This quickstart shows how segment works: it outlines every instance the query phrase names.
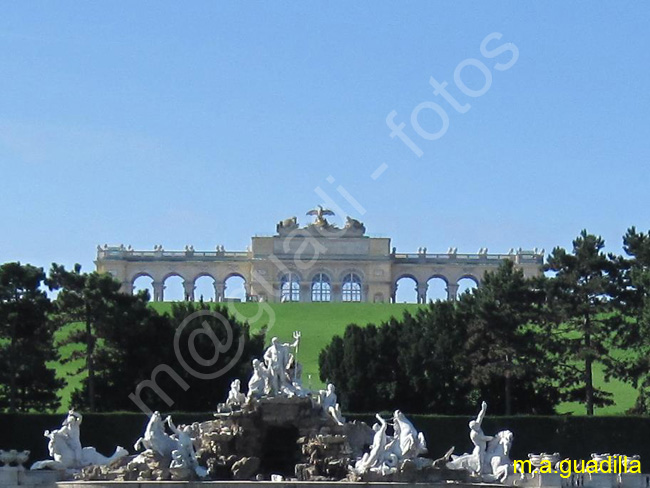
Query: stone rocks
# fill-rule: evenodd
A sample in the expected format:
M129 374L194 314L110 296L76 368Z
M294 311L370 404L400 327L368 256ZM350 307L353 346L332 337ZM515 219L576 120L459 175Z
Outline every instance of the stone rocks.
M233 479L238 480L247 480L254 479L259 469L260 465L260 459L257 457L243 457L234 463L231 468Z

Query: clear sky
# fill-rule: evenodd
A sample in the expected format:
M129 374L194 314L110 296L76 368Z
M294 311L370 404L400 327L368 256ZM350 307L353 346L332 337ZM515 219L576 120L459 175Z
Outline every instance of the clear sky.
M175 250L192 243L197 250L212 250L221 243L226 249L244 250L253 234L273 234L277 221L295 215L306 224L305 213L327 195L346 213L364 222L370 235L391 236L398 251L413 252L423 245L431 252L445 252L451 246L468 253L487 246L490 252L568 246L583 227L606 238L609 250L620 252L620 239L628 226L650 230L650 7L644 2L3 2L0 7L0 262L18 260L48 267L52 261L92 269L97 244L128 244L150 250L156 243ZM396 124L423 151L419 158L398 137L391 138L386 118L394 110ZM446 89L459 108L468 103L472 107L463 114L451 106L429 81L448 82ZM423 134L440 133L435 141L422 138L414 128L411 115ZM438 107L449 120L444 135ZM512 42L508 52L485 57ZM461 90L453 75L460 65Z

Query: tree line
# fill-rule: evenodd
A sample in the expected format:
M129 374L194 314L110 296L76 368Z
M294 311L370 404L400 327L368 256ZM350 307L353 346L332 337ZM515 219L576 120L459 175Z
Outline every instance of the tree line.
M82 272L79 264L69 270L54 263L46 276L42 268L16 263L0 265L0 406L0 410L13 412L52 411L60 406L59 390L66 384L50 366L55 361L71 366L70 376L86 373L80 388L72 393L72 406L89 411L139 410L129 394L133 394L151 410L172 408L182 411L212 410L224 399L232 377L248 378L251 360L261 355L264 343L263 331L252 336L249 326L230 315L226 308L218 307L215 315L200 313L215 308L201 302L173 304L170 313L159 313L148 305L150 298L147 291L132 295L120 292L120 284L108 274ZM197 376L218 370L232 361L237 363L223 376L207 379ZM216 342L228 346L215 355ZM48 296L47 289L57 295L52 301ZM199 316L199 320L185 321L194 314ZM65 358L58 352L66 348ZM223 327L229 323L230 333Z
M344 410L359 412L406 408L412 413L470 414L480 398L489 401L492 412L550 414L561 401L580 401L591 416L596 408L614 403L610 394L594 386L594 367L604 368L605 377L626 381L639 391L634 413L650 413L650 234L630 228L623 238L625 255L605 254L603 239L584 231L574 240L572 249L554 248L545 265L546 275L526 278L513 262L506 260L496 272L486 274L479 288L453 302L438 302L378 326L348 326L342 338L336 335L319 356L321 380L335 382ZM120 284L107 274L82 272L78 264L71 270L54 263L47 274L41 268L13 262L0 265L0 411L49 411L60 407L59 391L65 383L50 366L54 361L76 367L69 374L86 373L80 388L72 394L72 406L91 411L138 410L130 395L163 367L153 386L139 390L139 397L150 409L209 410L224 399L230 382L235 377L245 380L249 375L251 360L263 353L264 331L252 335L248 324L231 316L226 308L216 307L220 317L206 316L180 327L189 316L211 307L202 303L174 303L170 312L160 313L148 305L149 297L146 290L134 295L120 293ZM225 375L205 381L191 371L212 372L236 360L236 365ZM228 343L223 320L232 328L231 346L211 363L204 358L215 357L215 342ZM199 356L188 370L186 360Z
M595 408L614 404L612 395L594 385L595 366L603 368L606 381L614 377L637 388L638 398L631 413L650 414L650 233L642 233L631 227L623 238L625 256L604 253L604 239L584 231L575 239L571 251L557 246L547 258L543 275L526 278L512 261L505 261L497 271L486 274L479 288L461 295L457 302L431 302L427 307L377 326L348 325L342 337L336 336L320 354L319 361L321 380L335 383L345 410L359 412L389 410L407 405L411 413L471 414L479 399L487 400L495 414L553 414L561 401L575 401L583 404L588 415L593 415Z

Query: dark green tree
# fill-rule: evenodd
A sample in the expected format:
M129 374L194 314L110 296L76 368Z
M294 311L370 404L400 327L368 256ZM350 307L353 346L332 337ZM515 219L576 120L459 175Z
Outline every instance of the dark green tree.
M65 324L76 324L61 342L62 345L75 344L81 348L75 350L63 362L69 362L82 359L82 366L72 374L87 372L87 377L84 381L85 398L82 405L92 412L96 410L96 394L95 390L97 353L100 339L130 324L132 310L143 310L146 306L148 299L146 292L132 296L120 292L120 284L109 274L95 272L82 274L81 266L76 264L71 272L60 265L53 264L49 273L48 281L51 288L60 290L54 303L56 319L61 326ZM81 401L77 395L76 400Z
M0 408L7 408L10 412L35 410L39 411L56 409L59 405L57 390L63 386L63 381L56 378L54 370L47 367L47 361L55 361L58 357L53 341L53 325L48 318L48 313L51 309L51 302L41 287L45 279L44 269L18 263L7 263L0 266Z
M343 337L335 336L319 356L320 376L322 381L331 381L336 385L343 408L350 411L366 412L407 407L410 413L450 413L457 412L470 413L468 398L471 390L463 379L469 373L463 351L465 337L463 324L458 319L455 303L436 302L412 315L407 313L400 319L392 319L378 327L371 325L364 327L349 325L346 329Z
M614 376L633 385L638 391L638 398L632 413L643 414L650 414L650 233L637 232L636 228L630 227L623 238L624 250L627 256L617 258L618 272L616 276L615 298L616 314L611 318L616 321L615 346L626 352L612 366Z
M137 411L141 405L151 410L211 411L220 402L225 401L231 381L238 377L244 386L250 375L252 359L263 354L264 334L251 335L248 324L237 321L225 307L216 308L210 304L182 302L172 304L171 312L161 315L138 300L120 308L125 314L112 328L103 330L101 336L101 345L96 352L95 396L97 408L105 411L118 410ZM83 398L87 394L85 385L78 398ZM131 297L122 294L123 301Z
M562 345L562 349L557 355L560 386L563 390L565 399L571 401L577 401L584 404L588 415L594 415L594 407L614 404L610 394L594 386L593 375L594 363L611 364L615 359L609 354L612 349L613 328L612 319L612 277L616 274L617 266L613 259L602 251L605 244L603 238L590 234L584 229L573 242L572 253L558 247L554 249L548 259L545 269L554 272L555 276L548 281L549 304L557 322L554 332Z
M543 278L525 278L522 270L516 267L513 261L507 260L494 272L487 273L482 281L481 286L469 294L462 295L458 305L467 327L467 340L464 348L470 365L469 382L482 391L482 398L489 402L493 411L509 414L516 413L553 413L560 393L551 381L554 375L554 365L549 354L549 324L543 320L546 297Z

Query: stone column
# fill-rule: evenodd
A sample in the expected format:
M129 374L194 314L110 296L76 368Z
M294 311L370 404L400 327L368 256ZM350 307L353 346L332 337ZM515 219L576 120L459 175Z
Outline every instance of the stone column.
M369 296L369 285L365 284L363 284L362 287L361 302L369 302L370 300L368 294Z
M123 281L121 285L120 291L123 293L133 295L134 288L133 284L127 281Z
M342 300L342 293L341 295L342 290L342 286L339 284L332 284L331 287L331 301L334 302L341 302Z
M163 282L158 282L154 281L152 284L153 288L153 301L158 302L159 302L163 301L164 293L164 289L165 287Z
M245 296L244 301L247 302L250 300L251 294L251 286L249 282L247 281L245 281L244 286L245 292Z
M299 301L302 302L307 302L305 303L311 302L311 288L310 283L303 283L301 282L299 286L300 288L299 297Z
M427 299L428 283L421 283L423 284L419 284L416 286L417 294L417 302L420 304L425 304L427 303Z
M184 291L184 295L185 301L194 301L195 299L194 295L195 289L195 287L194 282L188 281L184 281L183 283Z
M215 296L215 302L223 302L225 289L225 284L223 283L219 283L215 280L214 284Z
M459 285L455 283L453 284L449 283L447 286L447 299L452 301L457 299L457 294L459 286Z
M281 293L281 286L279 282L275 282L272 286L273 288L273 293L274 301L280 303L282 298Z
M394 283L391 291L390 302L391 303L396 303L396 295L398 287L398 283Z

